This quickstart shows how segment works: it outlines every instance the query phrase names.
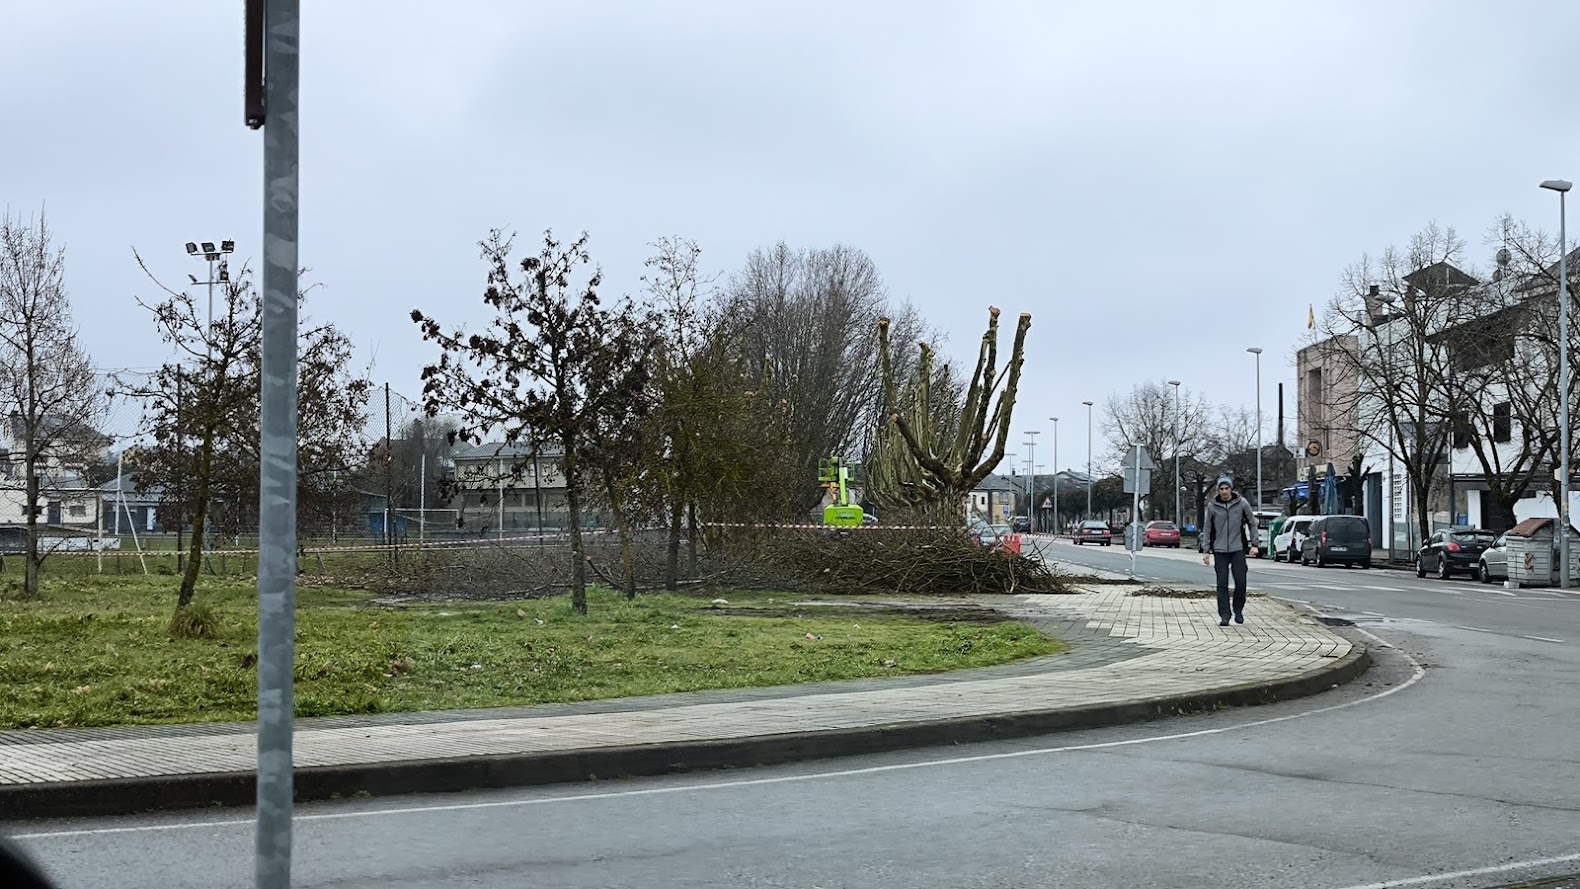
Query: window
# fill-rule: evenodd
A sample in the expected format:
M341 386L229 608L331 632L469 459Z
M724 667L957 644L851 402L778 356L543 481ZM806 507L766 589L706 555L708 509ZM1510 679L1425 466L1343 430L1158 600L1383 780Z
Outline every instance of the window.
M1472 431L1468 416L1462 412L1456 412L1451 418L1452 448L1459 449L1469 447L1471 443Z
M1492 438L1495 443L1511 442L1512 438L1512 420L1511 403L1504 402L1494 405L1492 415Z
M77 503L69 504L68 511L68 515L76 518L86 517L86 508L84 504Z

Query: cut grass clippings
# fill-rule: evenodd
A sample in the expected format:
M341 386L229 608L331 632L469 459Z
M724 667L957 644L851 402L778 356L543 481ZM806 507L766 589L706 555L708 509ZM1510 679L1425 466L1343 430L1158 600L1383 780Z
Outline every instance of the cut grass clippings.
M296 713L302 717L492 707L925 673L993 665L1062 650L1060 644L1017 622L944 622L897 614L849 614L836 607L795 606L783 594L727 594L732 607L762 612L751 616L719 613L706 597L649 594L630 602L605 589L590 590L588 616L574 615L568 598L387 608L370 606L371 593L305 586L299 593L296 641ZM245 582L206 578L196 600L214 608L223 629L220 638L177 638L169 632L175 594L173 578L49 578L41 601L0 600L0 728L48 728L252 720L255 714L256 606L253 587Z

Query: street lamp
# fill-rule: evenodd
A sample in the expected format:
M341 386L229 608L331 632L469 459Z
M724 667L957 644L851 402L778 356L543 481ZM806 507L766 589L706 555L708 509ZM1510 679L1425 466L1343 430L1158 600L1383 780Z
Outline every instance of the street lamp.
M1174 388L1175 399L1174 422L1174 435L1175 439L1174 458L1175 522L1183 530L1184 525L1182 518L1181 500L1180 453L1182 445L1180 433L1180 380L1169 380L1168 384Z
M1263 495L1262 460L1262 423L1260 377L1260 356L1263 351L1260 347L1251 347L1246 350L1255 356L1256 370L1256 449L1257 509L1261 510Z
M1559 351L1560 359L1560 490L1559 505L1560 587L1566 589L1570 586L1569 506L1570 476L1569 350L1570 345L1569 302L1567 272L1566 210L1565 203L1566 194L1572 187L1572 183L1565 180L1547 180L1539 184L1541 188L1557 192L1560 199L1559 321L1560 337Z
M1028 532L1034 532L1033 522L1034 510L1033 502L1035 494L1034 484L1035 476L1035 464L1034 459L1035 437L1041 433L1037 430L1027 430L1028 440L1023 443L1028 448L1028 475L1026 484L1027 498L1027 524Z
M1059 469L1058 464L1058 417L1049 417L1053 424L1052 438L1053 442L1053 480L1052 503L1053 508L1052 523L1053 534L1057 536L1059 529L1058 494Z
M193 275L188 277L195 283L206 283L208 288L208 325L212 327L213 311L213 287L215 283L229 283L228 263L223 257L234 252L235 243L232 239L221 240L217 246L214 242L186 242L185 247L187 254L204 259L208 264L207 282L198 282ZM216 261L220 263L216 279L214 265Z
M1086 515L1089 520L1092 516L1093 498L1092 453L1092 415L1093 401L1084 401L1083 404L1088 407L1088 449L1086 470L1087 480L1087 498Z

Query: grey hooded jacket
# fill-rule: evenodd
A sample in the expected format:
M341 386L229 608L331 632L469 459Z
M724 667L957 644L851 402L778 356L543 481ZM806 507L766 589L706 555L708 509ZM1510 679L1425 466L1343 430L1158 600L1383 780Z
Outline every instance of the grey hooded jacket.
M1260 546L1259 533L1256 519L1248 502L1236 492L1227 503L1214 495L1207 501L1200 542L1202 552L1223 553L1233 553L1246 549L1248 541L1250 546Z

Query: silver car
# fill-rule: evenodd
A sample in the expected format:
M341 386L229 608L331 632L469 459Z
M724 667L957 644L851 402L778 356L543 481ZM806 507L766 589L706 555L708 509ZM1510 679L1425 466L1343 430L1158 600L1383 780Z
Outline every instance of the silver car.
M1506 535L1500 534L1487 549L1482 552L1478 560L1477 575L1482 582L1489 584L1496 580L1508 580L1507 561L1507 544Z

